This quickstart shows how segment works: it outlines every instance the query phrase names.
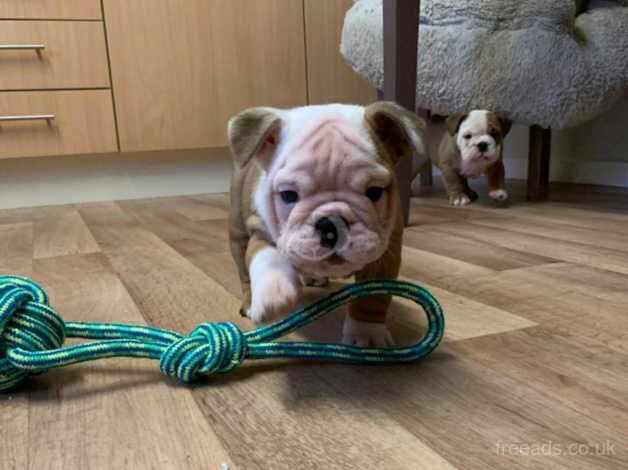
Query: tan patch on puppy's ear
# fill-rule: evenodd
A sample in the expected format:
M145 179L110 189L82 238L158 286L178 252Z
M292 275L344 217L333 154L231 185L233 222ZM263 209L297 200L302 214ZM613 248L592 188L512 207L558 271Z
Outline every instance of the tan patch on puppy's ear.
M495 114L490 111L487 115L488 132L491 133L496 132L500 134L502 140L509 133L512 123L509 119L500 118Z
M393 164L405 155L411 155L413 151L423 155L424 150L421 132L425 125L424 121L414 113L409 111L393 102L377 102L366 107L364 117L367 127L374 135L387 149Z
M446 126L449 134L453 136L457 133L461 123L469 115L465 113L456 113L458 114L453 114L447 117L445 123L446 121Z
M281 129L281 119L272 108L248 108L230 119L228 125L228 138L234 161L240 167L244 167L254 156L263 168L267 168L277 146Z

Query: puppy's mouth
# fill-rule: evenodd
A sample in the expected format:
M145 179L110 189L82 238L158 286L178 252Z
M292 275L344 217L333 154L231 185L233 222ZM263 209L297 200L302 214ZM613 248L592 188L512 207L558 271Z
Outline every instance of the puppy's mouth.
M472 156L472 161L479 162L487 162L493 159L493 155L486 152L481 152L483 153L476 154L473 158Z

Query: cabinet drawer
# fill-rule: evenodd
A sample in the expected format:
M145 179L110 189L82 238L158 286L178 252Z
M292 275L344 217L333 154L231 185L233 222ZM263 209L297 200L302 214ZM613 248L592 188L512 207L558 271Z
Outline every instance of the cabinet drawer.
M0 0L0 19L87 19L92 20L101 19L101 11L100 0Z
M0 158L6 158L69 154L113 152L117 149L112 100L110 90L76 90L70 91L18 92L0 92ZM54 119L46 119L5 120L9 117L15 119L20 116L43 116L54 115Z
M109 87L109 77L103 24L99 22L35 21L0 21L0 90L18 90L60 88L102 88Z

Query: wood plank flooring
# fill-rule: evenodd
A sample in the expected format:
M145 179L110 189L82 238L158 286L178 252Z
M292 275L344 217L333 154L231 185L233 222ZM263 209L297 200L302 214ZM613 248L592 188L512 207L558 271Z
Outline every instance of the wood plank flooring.
M510 182L514 200L507 206L495 206L484 198L468 208L449 208L441 191L413 200L410 226L405 233L402 277L428 286L444 305L448 329L441 347L430 357L413 365L377 367L283 361L247 363L235 372L189 387L165 380L154 361L112 359L56 370L32 379L18 389L0 395L0 469L98 469L102 468L217 469L628 469L628 190L555 184L547 203L524 203L522 183ZM232 320L246 330L252 326L238 315L240 285L228 251L227 226L228 198L222 194L97 203L0 211L0 272L29 276L43 285L66 320L144 323L185 332L203 321ZM395 301L388 323L399 345L418 339L425 322L409 302ZM339 341L343 310L298 334L310 340ZM304 303L328 291L306 289Z

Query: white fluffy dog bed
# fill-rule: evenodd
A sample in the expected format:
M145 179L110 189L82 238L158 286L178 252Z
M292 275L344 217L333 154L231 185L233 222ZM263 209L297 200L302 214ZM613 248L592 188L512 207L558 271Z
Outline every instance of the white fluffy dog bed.
M576 16L576 7L582 8L583 0L422 0L421 6L420 32L417 74L417 106L441 114L460 112L475 108L489 108L517 122L555 128L574 126L592 118L608 108L628 91L628 7L625 0L604 1L594 0L586 2L586 10ZM383 82L382 0L357 0L346 14L340 49L350 66L372 84L381 89Z

